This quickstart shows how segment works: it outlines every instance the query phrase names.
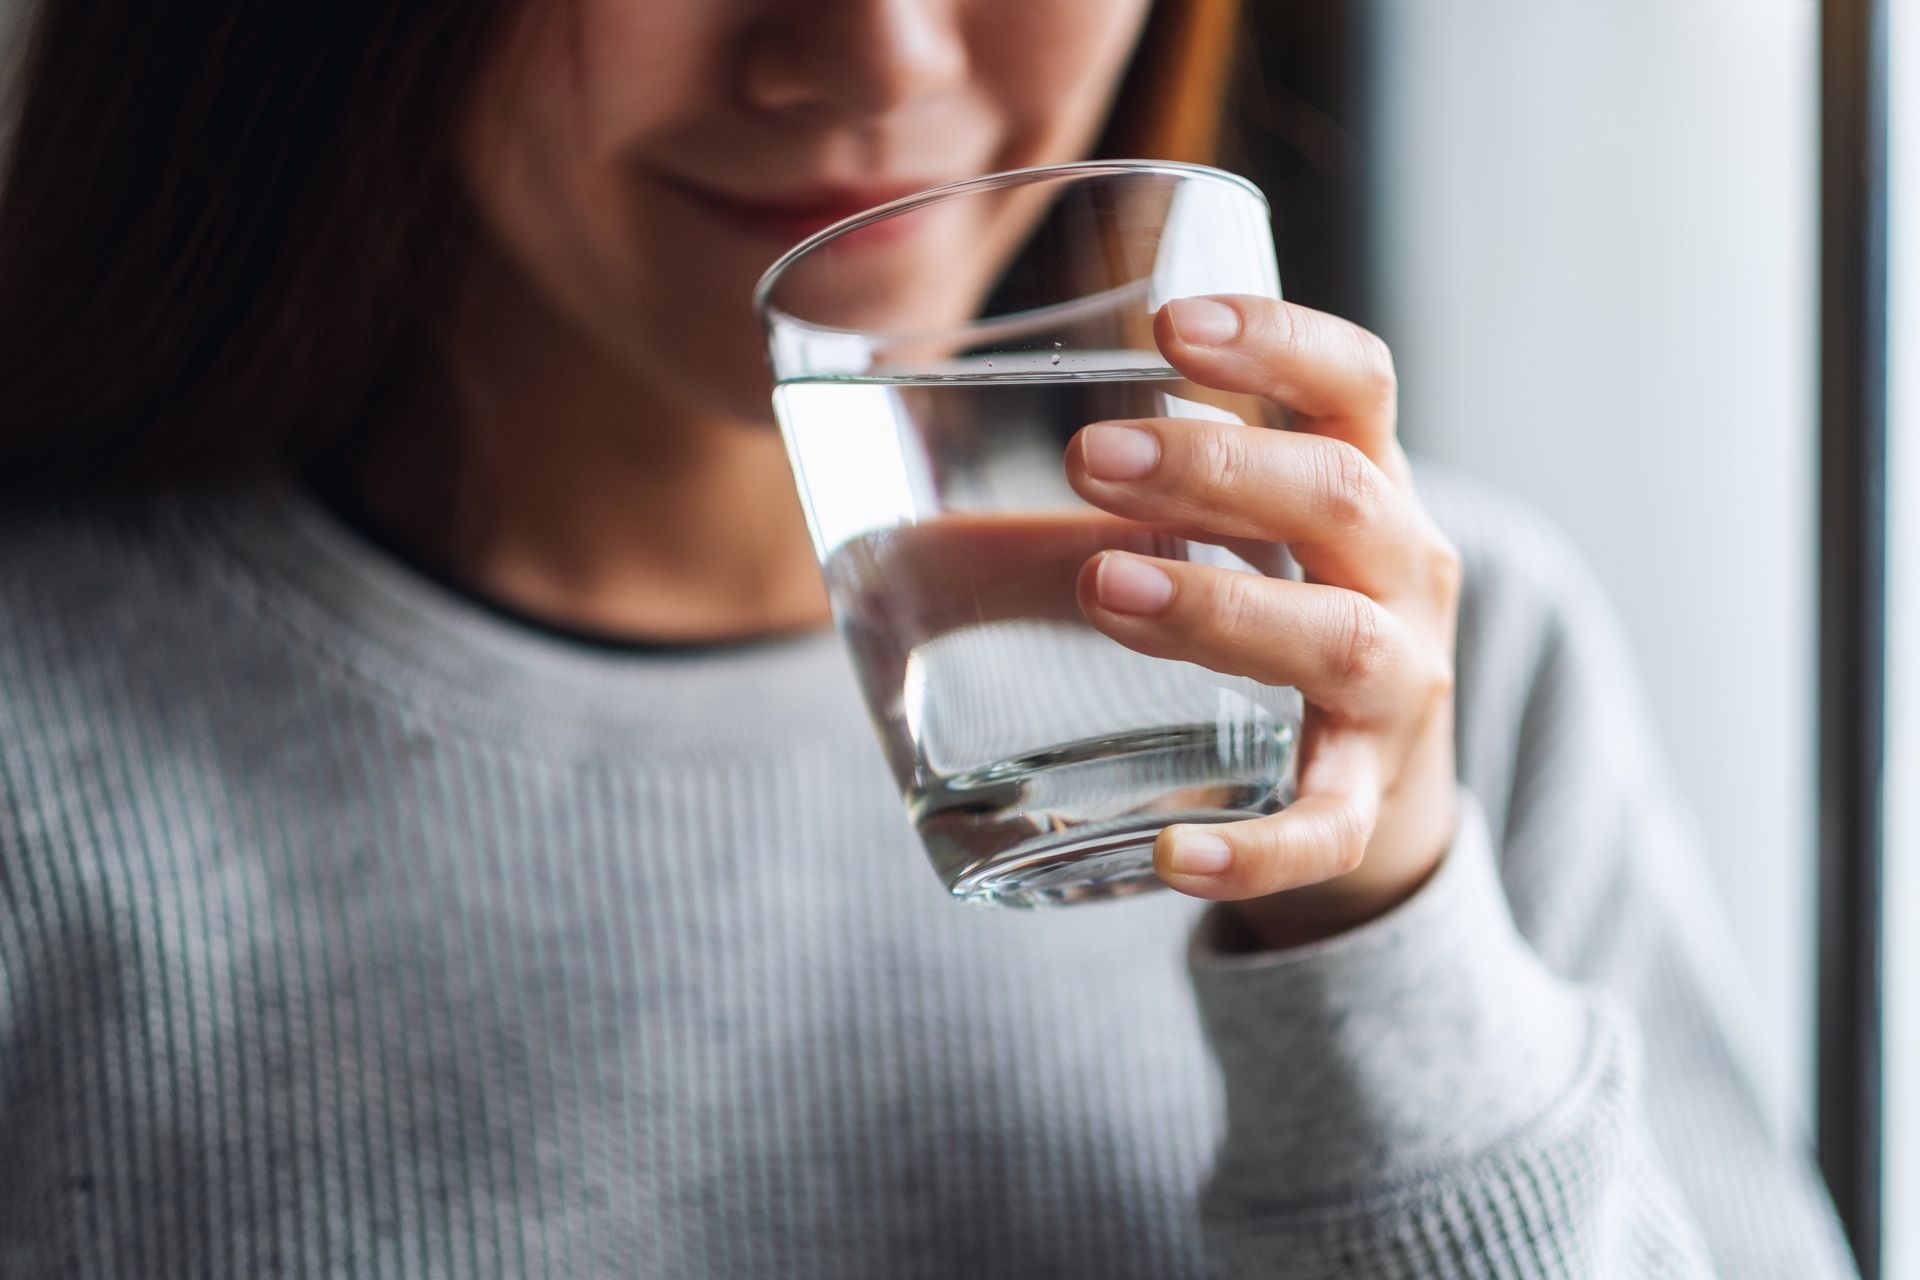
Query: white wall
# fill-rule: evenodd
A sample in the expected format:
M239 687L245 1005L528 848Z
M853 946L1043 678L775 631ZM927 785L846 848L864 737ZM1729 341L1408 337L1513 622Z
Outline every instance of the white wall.
M1892 1280L1920 1279L1920 1085L1920 238L1913 229L1920 226L1920 0L1895 0L1891 6L1893 202L1890 243L1893 276L1890 483L1890 706L1887 800L1888 869L1886 911L1888 984L1886 1274Z
M1811 0L1378 0L1377 219L1384 332L1395 348L1404 388L1403 431L1413 448L1454 461L1519 492L1553 515L1590 557L1626 621L1672 761L1709 837L1716 875L1762 1003L1769 1088L1798 1116L1810 1115L1814 904L1813 760L1817 217L1816 10Z

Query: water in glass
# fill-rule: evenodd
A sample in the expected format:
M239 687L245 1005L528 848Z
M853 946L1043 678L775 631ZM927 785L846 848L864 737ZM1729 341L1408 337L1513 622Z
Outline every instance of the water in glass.
M1034 907L1124 894L1159 884L1150 867L1153 838L1168 823L1221 821L1275 812L1292 797L1298 693L1131 651L1091 628L1077 604L1075 581L1091 554L1112 547L1250 571L1286 572L1284 552L1258 570L1221 548L1110 517L1082 502L1065 483L1061 454L1073 432L1091 421L1151 417L1198 417L1264 423L1261 403L1202 389L1177 378L1153 353L1041 353L945 363L904 376L788 380L776 390L776 404L835 608L894 776L935 868L954 895L975 901Z

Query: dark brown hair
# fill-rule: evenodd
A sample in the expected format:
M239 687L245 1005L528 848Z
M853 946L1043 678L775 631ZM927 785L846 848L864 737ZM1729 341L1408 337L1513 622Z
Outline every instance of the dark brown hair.
M418 388L435 367L435 331L475 232L454 171L451 137L480 65L525 0L338 0L331 4L248 4L230 0L42 0L23 34L11 150L0 186L0 492L205 478L271 463L303 467L352 449L357 434ZM1122 87L1101 153L1205 160L1216 142L1238 0L1160 0Z

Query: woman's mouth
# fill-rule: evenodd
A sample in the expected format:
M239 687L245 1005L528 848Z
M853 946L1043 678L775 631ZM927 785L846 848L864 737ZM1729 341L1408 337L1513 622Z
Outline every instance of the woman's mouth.
M929 180L855 186L821 186L776 193L738 193L690 183L676 183L689 195L729 222L784 250L832 225L889 202L941 184L945 179ZM911 214L884 220L856 233L863 244L895 239L921 220Z

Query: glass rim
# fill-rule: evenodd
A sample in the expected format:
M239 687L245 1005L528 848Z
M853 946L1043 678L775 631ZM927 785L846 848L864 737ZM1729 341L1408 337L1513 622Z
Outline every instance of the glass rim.
M1109 174L1157 174L1174 178L1210 180L1233 186L1254 197L1271 216L1271 206L1262 190L1247 177L1213 166L1189 162L1136 159L1107 159L1074 161L995 172L954 181L900 197L848 217L815 232L783 253L761 276L752 294L753 309L765 325L778 318L805 327L812 323L770 305L771 294L786 271L801 257L856 230L936 202L1057 178L1093 177Z

